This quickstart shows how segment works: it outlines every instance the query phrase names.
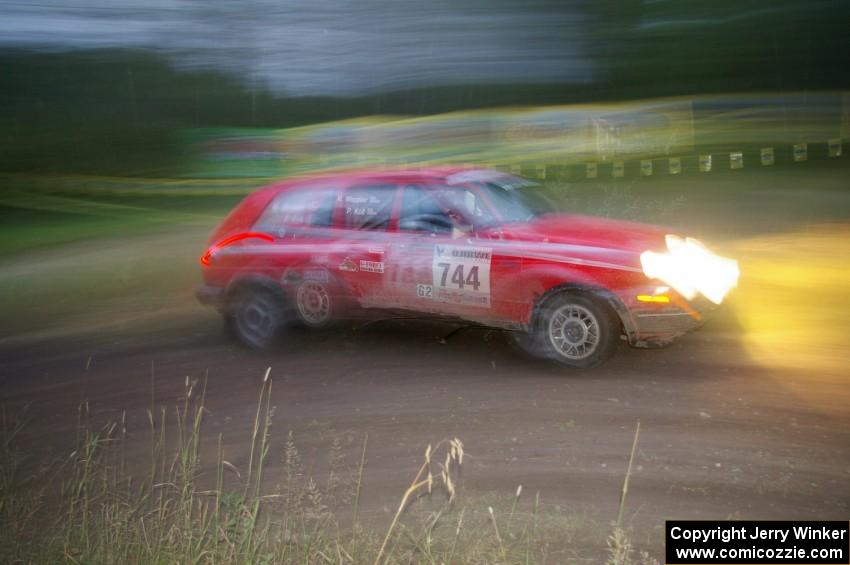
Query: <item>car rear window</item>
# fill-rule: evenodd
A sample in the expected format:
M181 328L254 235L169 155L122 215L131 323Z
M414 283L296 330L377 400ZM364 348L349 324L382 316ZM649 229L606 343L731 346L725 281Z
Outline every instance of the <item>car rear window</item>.
M334 188L328 187L326 188L311 188L285 192L276 197L265 210L254 227L261 231L272 231L285 227L309 226L314 227L331 227L334 207L338 190Z

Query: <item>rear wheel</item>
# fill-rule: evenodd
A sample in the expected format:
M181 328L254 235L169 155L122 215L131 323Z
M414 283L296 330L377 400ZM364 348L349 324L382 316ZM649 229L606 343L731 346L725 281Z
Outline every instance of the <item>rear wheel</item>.
M320 281L307 279L301 282L295 292L295 304L298 317L303 324L311 328L320 328L325 326L331 321L333 312L333 300L332 295L327 284Z
M285 320L285 309L281 297L269 290L258 288L247 288L237 291L229 303L227 315L228 326L235 337L243 344L253 349L263 349L269 347L275 340Z
M552 360L566 366L578 368L588 368L600 365L615 353L619 339L619 324L615 313L604 303L581 294L566 292L562 292L549 298L540 306L530 334L524 338L525 345L524 349L537 356Z

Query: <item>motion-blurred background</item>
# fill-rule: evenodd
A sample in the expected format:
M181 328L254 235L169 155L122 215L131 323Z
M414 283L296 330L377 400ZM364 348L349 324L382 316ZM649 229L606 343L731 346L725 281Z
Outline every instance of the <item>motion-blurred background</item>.
M555 164L644 155L660 157L720 141L727 152L746 142L802 143L846 137L847 103L839 91L850 88L846 62L850 5L839 1L590 2L475 0L460 2L332 2L157 0L143 4L121 1L0 1L0 170L168 177L181 176L266 176L319 166L355 164L363 160L410 161L459 160L521 161ZM774 138L760 130L743 131L741 116L753 127L767 120ZM612 102L619 105L588 108L562 107ZM531 147L543 137L547 147ZM368 116L359 122L332 123ZM410 117L438 116L421 122ZM729 94L747 92L745 100Z

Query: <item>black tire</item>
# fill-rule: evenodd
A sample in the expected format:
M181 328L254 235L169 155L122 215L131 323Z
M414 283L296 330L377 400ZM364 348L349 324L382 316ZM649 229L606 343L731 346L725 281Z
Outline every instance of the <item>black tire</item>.
M617 316L609 306L600 300L580 293L564 291L547 298L538 308L530 333L515 336L515 341L521 349L534 356L544 358L572 368L589 368L597 366L608 360L615 353L619 343L620 325Z
M269 289L254 287L246 287L235 291L234 295L229 299L226 314L227 326L233 336L241 343L249 348L258 350L270 347L278 336L287 318L285 305L280 295Z

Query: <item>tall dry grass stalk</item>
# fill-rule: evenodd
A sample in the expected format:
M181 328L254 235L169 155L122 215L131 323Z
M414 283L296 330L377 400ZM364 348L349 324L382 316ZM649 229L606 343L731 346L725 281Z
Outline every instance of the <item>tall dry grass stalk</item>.
M641 551L636 560L634 556L634 549L629 532L622 525L622 519L630 480L640 432L640 420L636 424L635 432L619 501L617 518L612 531L607 540L608 555L604 565L658 565L658 562L645 551Z
M624 480L619 503L616 523L616 527L620 528L622 521L622 517L625 505L629 482L631 476L632 468L640 431L640 421L638 420L637 422L626 473Z
M592 532L602 531L560 511L542 511L539 490L526 509L519 485L513 496L475 499L464 493L464 507L457 509L460 473L465 456L463 443L455 438L428 447L388 526L380 533L363 518L362 490L366 477L369 437L364 434L351 467L346 461L346 444L338 434L329 440L326 475L321 477L305 471L294 432L287 433L280 458L281 472L275 488L269 492L268 458L272 450L271 430L274 419L271 370L265 372L246 440L250 450L242 469L228 459L225 433L214 434L211 447L202 449L207 383L188 378L178 407L157 406L152 378L151 406L145 411L150 443L141 448L151 459L138 478L131 475L132 413L123 411L115 422L96 423L85 400L78 404L75 448L44 471L15 447L27 422L26 411L10 411L0 406L0 563L187 563L339 564L371 563L380 565L410 563L447 564L568 562L582 553L570 544L585 543ZM607 547L604 538L596 540L597 563L610 556L619 565L652 563L647 555L633 551L627 532L615 530ZM637 443L637 432L621 500L621 514ZM210 453L210 461L202 462L201 453Z
M407 507L412 498L423 491L430 495L433 491L434 479L432 467L432 456L441 448L445 448L445 462L439 463L440 469L440 477L448 495L449 504L453 501L456 494L456 489L454 477L462 465L464 452L462 442L456 438L449 440L444 440L437 444L437 448L433 450L431 443L427 446L423 462L413 480L404 493L376 557L374 563L378 565L384 556L390 539L401 515Z

